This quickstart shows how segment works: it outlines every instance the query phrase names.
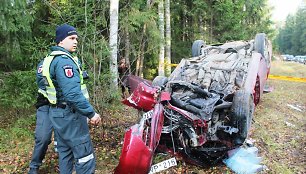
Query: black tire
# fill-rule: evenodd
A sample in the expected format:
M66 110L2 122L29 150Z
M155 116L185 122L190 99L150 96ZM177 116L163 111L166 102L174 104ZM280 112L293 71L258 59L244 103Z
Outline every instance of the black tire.
M192 57L196 57L202 55L203 55L202 50L202 48L206 46L205 42L202 40L197 40L193 42L192 47Z
M255 51L262 54L263 57L265 57L265 53L266 41L266 37L265 33L258 33L257 35L256 33L255 40Z
M252 94L243 90L238 90L235 94L234 96L232 105L231 110L231 118L232 126L238 128L239 130L237 134L234 134L234 145L239 145L243 144L243 143L247 137L250 127L251 127L252 117L254 109L254 104Z
M155 86L162 87L168 82L168 78L163 76L156 76L152 82L152 85Z

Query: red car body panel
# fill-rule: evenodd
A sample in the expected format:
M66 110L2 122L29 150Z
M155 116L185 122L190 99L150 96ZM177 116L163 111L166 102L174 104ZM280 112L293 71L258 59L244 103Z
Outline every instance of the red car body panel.
M145 125L146 123L144 119L141 123L133 126L125 133L124 142L120 159L118 165L115 170L115 174L148 174L149 170L152 163L153 155L159 143L160 138L164 120L163 109L163 105L157 103L154 107L152 116L151 125L147 127ZM138 96L138 92L142 93L145 91L138 90L146 86L144 83L140 83L134 95ZM151 106L153 97L148 100L142 100L142 105L146 103ZM133 107L136 105L130 103ZM128 100L127 102L132 100Z
M138 87L134 89L132 94L131 95L131 96L126 99L123 100L122 103L129 106L134 107L134 108L139 110L148 111L152 109L156 103L155 99L154 98L154 94L156 93L157 89L152 87L151 85L146 82L142 81L134 81L134 83L137 83Z
M116 168L115 170L115 174L125 174L123 173L130 174L142 174L148 173L148 170L150 167L153 155L153 151L148 147L145 144L142 139L143 130L141 129L140 129L139 125L134 125L126 132L124 138L124 142L122 150L119 164Z
M130 89L130 92L133 92L137 87L139 83L144 82L147 84L151 85L153 83L150 81L134 75L128 75L126 78L125 82L124 80L124 85Z

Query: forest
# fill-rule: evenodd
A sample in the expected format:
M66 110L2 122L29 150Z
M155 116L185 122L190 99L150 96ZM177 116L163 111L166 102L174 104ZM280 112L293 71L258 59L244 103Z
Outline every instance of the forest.
M99 112L110 113L114 114L121 99L121 94L117 86L118 81L117 64L121 59L125 59L130 68L130 73L151 80L158 75L163 74L167 76L174 69L170 65L179 63L181 59L191 57L191 48L194 41L199 39L203 40L208 44L216 44L239 40L252 40L257 33L266 33L268 37L273 43L273 53L300 55L306 55L306 6L300 7L296 14L288 16L284 25L275 25L271 19L272 7L268 6L268 0L178 0L174 1L168 0L120 0L118 8L118 31L116 36L117 47L116 55L112 55L112 49L110 45L111 37L110 32L112 17L110 11L111 0L1 0L0 16L0 112L1 129L8 127L16 120L23 124L22 118L31 118L33 130L37 87L35 74L38 62L44 58L50 51L50 46L55 45L55 30L57 26L66 23L75 27L78 32L78 44L77 55L90 77L87 81L91 102ZM0 144L0 153L6 152L5 144ZM6 137L0 135L1 143Z
M275 44L278 48L279 52L283 54L300 55L306 55L306 45L305 41L306 35L306 8L304 7L303 7L299 9L295 15L288 15L284 26L278 30L278 34L276 38L275 39Z
M42 0L37 1L19 0L4 0L1 5L0 56L0 77L1 81L0 102L2 106L8 106L26 108L34 104L36 92L34 73L38 62L48 53L50 46L55 45L55 30L57 26L66 23L76 27L79 33L78 56L82 61L84 68L93 75L90 81L93 102L102 105L106 105L118 97L107 84L112 84L110 66L109 30L110 26L110 1L102 0L78 0L74 1L64 0L54 0L50 1ZM227 0L223 1L199 0L191 1L187 0L173 1L137 0L121 0L118 7L119 15L118 41L117 61L124 57L130 65L132 74L151 79L158 74L158 68L160 52L160 43L164 43L165 53L165 58L169 63L178 63L182 58L191 57L191 46L194 40L200 39L204 40L209 44L221 43L233 40L246 40L253 39L256 33L263 32L272 37L275 33L271 26L270 9L267 5L267 0L250 1L246 0ZM165 31L167 37L160 37L160 10L165 12L165 20L171 13L171 21ZM108 90L106 95L100 90L104 84Z

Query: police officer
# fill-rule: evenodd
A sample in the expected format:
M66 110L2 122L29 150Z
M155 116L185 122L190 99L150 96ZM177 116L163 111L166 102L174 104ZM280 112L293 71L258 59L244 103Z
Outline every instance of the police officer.
M38 95L36 105L37 110L36 113L36 119L35 138L35 142L34 149L32 155L32 159L30 163L30 167L29 174L37 174L38 169L41 165L46 153L48 146L51 142L51 139L53 127L48 115L49 109L49 102L47 98L45 97L46 95L46 87L44 83L44 80L42 76L42 68L43 60L38 64L36 74L36 81L39 89L38 91Z
M43 68L43 75L45 79L46 85L47 98L51 104L49 111L49 116L54 128L55 133L57 136L57 147L59 155L59 168L61 174L71 174L74 166L77 174L90 174L95 172L95 155L88 128L87 119L93 124L99 124L101 120L100 115L95 112L94 109L88 100L89 96L84 81L83 72L78 60L71 55L76 51L78 40L77 42L78 36L75 28L67 24L64 24L56 28L56 40L57 46L51 47L51 54L44 59Z

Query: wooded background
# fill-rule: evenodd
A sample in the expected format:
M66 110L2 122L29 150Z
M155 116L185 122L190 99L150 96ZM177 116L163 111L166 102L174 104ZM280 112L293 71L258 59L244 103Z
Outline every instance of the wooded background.
M267 0L149 0L120 0L118 10L119 28L117 36L118 42L117 61L124 57L130 65L131 73L152 80L156 75L165 73L167 76L170 72L169 66L163 67L172 63L177 63L183 58L191 57L191 48L193 41L200 39L209 44L214 44L234 40L249 40L254 38L257 33L264 32L272 39L276 38L274 48L284 53L299 54L306 54L306 16L305 7L301 7L296 15L287 17L286 25L279 30L272 27L271 10L267 5ZM48 52L50 46L54 45L55 32L56 26L66 23L76 27L79 34L79 40L78 57L82 60L84 68L91 74L90 82L92 98L95 104L105 105L118 97L118 92L108 86L113 83L112 79L117 78L112 76L110 64L111 59L109 42L110 36L110 3L115 2L108 0L1 0L0 15L0 105L7 105L15 107L30 107L35 101L34 97L36 93L35 76L36 65Z
M301 7L300 7L296 13L295 15L289 15L286 20L285 25L279 28L277 37L275 39L275 47L276 45L278 51L283 54L290 54L295 56L300 55L306 55L306 41L305 43L306 37L306 7L305 5Z

